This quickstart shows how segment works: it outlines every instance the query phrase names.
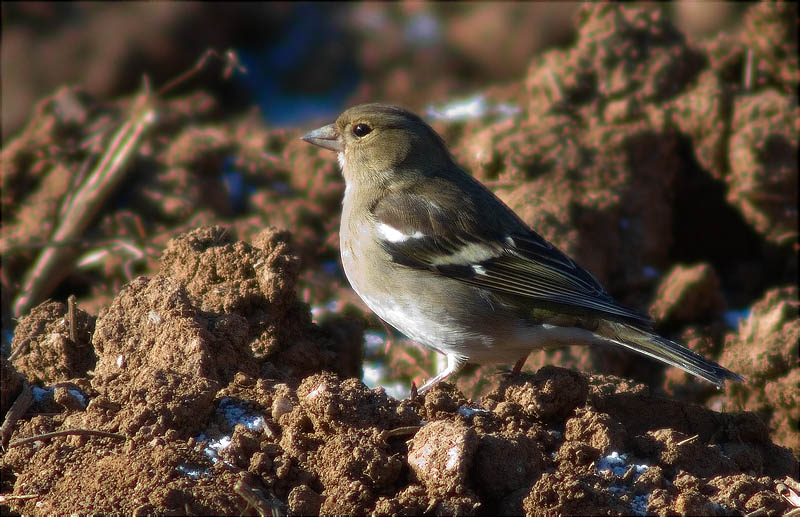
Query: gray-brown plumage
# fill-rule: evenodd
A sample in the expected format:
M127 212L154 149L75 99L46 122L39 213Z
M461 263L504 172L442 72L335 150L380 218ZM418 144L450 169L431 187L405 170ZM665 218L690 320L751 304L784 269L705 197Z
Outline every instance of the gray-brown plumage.
M532 349L577 344L614 344L653 357L721 386L726 378L740 381L742 377L651 331L651 319L615 301L592 275L529 228L517 215L474 178L462 171L454 162L441 137L419 117L398 107L367 103L344 111L335 122L304 135L303 140L337 152L346 184L340 232L340 244L344 270L354 290L376 314L415 341L447 355L448 367L420 389L421 393L459 370L465 363L515 363L518 370Z

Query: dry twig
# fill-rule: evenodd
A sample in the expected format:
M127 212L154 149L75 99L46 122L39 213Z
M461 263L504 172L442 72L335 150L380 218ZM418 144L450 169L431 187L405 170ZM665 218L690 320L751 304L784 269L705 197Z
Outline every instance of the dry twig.
M692 436L681 441L676 443L675 445L678 446L684 445L692 442L698 439L699 435L695 434L697 435Z
M394 429L386 430L381 433L381 437L385 440L391 438L402 436L414 435L418 430L422 428L421 424L420 425L412 426L399 427Z
M6 503L7 501L14 500L24 500L33 499L41 496L37 494L22 494L18 495L10 494L0 494L0 504Z
M73 343L77 343L76 316L76 298L74 294L68 297L68 311L69 331L70 339Z
M137 152L142 139L151 126L155 123L156 115L153 99L146 87L134 101L130 116L111 139L108 147L95 168L70 201L64 216L60 221L50 240L52 244L59 244L66 240L76 239L81 236L94 218L105 201L116 189L128 172L128 166ZM14 315L20 316L49 294L62 279L69 274L76 254L76 248L53 245L49 245L42 250L38 258L27 274L18 297L14 304Z
M777 484L775 488L776 492L788 502L792 507L796 508L800 508L800 495L792 488L782 482ZM792 481L791 478L787 478L787 480Z
M19 355L21 355L27 351L29 347L31 342L31 338L26 338L16 347L14 349L8 358L9 362L13 362Z
M111 138L97 165L72 195L66 198L61 217L49 241L27 273L13 308L15 316L23 314L49 294L72 270L78 250L78 246L64 246L66 242L79 241L87 228L94 219L106 200L112 195L129 172L131 163L137 154L145 137L156 121L158 99L174 87L186 81L204 67L209 57L214 56L224 60L223 78L227 78L236 70L247 72L239 63L236 53L230 50L222 56L212 49L208 49L193 68L169 82L154 95L150 89L145 75L142 91L134 100L127 119Z
M234 491L247 502L247 504L256 510L260 517L272 516L273 517L282 517L286 514L280 501L271 494L268 500L261 489L254 487L246 475L238 480L234 486Z
M12 442L9 444L9 448L24 445L38 441L43 441L55 437L72 435L89 436L95 436L107 438L112 438L125 440L125 436L120 434L97 430L87 429L70 429L41 434L29 437Z
M13 430L15 424L29 408L33 402L33 395L32 390L27 381L23 381L23 389L7 412L3 423L0 427L0 443L5 450Z

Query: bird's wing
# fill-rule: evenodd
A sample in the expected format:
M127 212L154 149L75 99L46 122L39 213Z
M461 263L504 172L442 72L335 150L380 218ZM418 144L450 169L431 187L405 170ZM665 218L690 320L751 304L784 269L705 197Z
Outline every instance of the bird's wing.
M520 221L502 202L493 198L500 206L482 212L467 201L471 198L462 194L459 207L451 204L452 196L437 196L435 204L412 192L384 196L373 208L379 242L395 263L418 269L423 269L493 291L515 295L537 301L571 306L598 312L614 319L648 327L652 322L648 317L615 301L592 275Z

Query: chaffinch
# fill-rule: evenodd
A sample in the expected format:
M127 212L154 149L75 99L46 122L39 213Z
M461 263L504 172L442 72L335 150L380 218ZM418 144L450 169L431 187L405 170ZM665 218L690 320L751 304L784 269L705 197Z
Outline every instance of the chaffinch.
M344 271L353 288L373 312L413 340L446 355L447 367L418 390L422 393L460 370L467 363L514 363L513 372L519 372L530 352L537 348L577 344L610 344L624 347L682 369L721 387L726 379L741 381L742 377L653 332L651 319L615 301L592 275L536 233L490 191L456 165L441 137L417 115L398 107L380 104L363 104L344 111L335 122L304 135L303 140L337 153L346 184L340 230L340 247Z

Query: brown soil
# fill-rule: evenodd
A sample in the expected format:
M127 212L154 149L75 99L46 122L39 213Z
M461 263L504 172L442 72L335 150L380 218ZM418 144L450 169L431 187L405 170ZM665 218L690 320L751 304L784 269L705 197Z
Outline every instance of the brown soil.
M798 391L797 187L798 109L793 97L798 67L794 7L766 2L749 7L739 28L696 40L678 30L662 9L596 4L579 9L572 45L534 56L524 77L515 79L492 56L501 51L522 62L541 43L513 19L538 15L512 8L487 20L480 6L449 18L445 53L433 60L421 46L408 55L397 50L403 32L389 24L379 44L356 46L367 79L354 96L360 100L388 99L422 111L424 101L443 105L463 84L452 80L463 70L488 70L507 81L484 89L485 114L463 120L431 117L458 160L535 228L597 275L623 303L649 309L660 331L746 377L746 382L722 390L625 351L577 348L532 353L524 373L514 377L477 367L413 400L389 395L431 376L434 355L386 333L347 285L338 266L338 218L344 186L332 154L299 141L301 130L270 128L254 113L232 116L215 95L199 92L102 100L77 87L64 87L39 102L22 132L2 149L2 311L4 339L14 338L2 356L2 442L0 498L4 511L31 515L74 514L531 514L782 514L792 507L776 490L777 483L798 473L800 402ZM142 98L156 113L120 170L125 175L82 227L57 247L59 258L39 282L33 272L46 244L64 223L70 202L99 165L119 126L133 117ZM498 36L507 28L523 48L474 48L470 36L480 28ZM386 387L370 389L361 382L378 360ZM178 12L166 7L159 16L164 26L180 25ZM221 171L234 171L246 187L237 195ZM386 7L398 19L415 20L415 8ZM379 4L368 4L354 20L366 25ZM102 28L123 14L98 8ZM70 318L66 297L77 294L77 308ZM420 76L435 77L419 92L414 86ZM37 291L30 303L17 305L20 296ZM277 28L287 13L267 18ZM450 55L446 73L436 63Z
M122 290L98 318L92 342L98 360L90 383L76 381L69 390L87 403L66 403L67 396L42 391L26 418L18 422L2 464L14 477L13 494L36 497L11 501L11 508L21 513L253 513L241 495L251 489L262 504L293 513L483 513L574 514L663 512L714 513L747 512L764 506L770 514L786 508L772 483L799 468L791 452L770 442L769 429L754 412L721 413L654 395L643 385L610 376L591 376L554 367L505 379L482 400L471 402L447 383L416 400L396 401L380 389L368 390L344 365L357 364L360 348L334 337L349 332L330 333L309 321L307 307L294 301L295 263L284 233L267 230L250 245L234 240L220 228L201 228L171 241L163 255L161 270L150 279L140 277ZM73 428L119 433L119 438L79 435L54 437L17 445L25 437ZM36 310L23 323L46 330L63 318L58 311ZM40 348L58 347L59 339L40 342Z

